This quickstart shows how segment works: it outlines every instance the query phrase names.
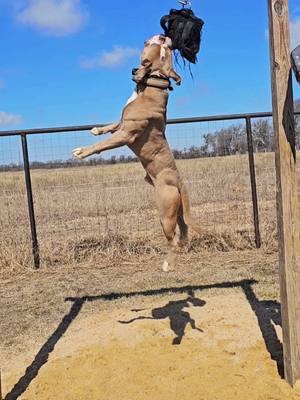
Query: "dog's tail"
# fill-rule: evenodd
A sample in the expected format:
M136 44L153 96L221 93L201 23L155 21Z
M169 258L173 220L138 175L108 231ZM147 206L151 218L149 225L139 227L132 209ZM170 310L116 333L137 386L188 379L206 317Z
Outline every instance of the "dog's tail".
M182 201L183 216L186 223L188 225L197 233L201 235L202 234L204 233L203 229L196 223L191 215L190 208L189 194L184 183L181 183L180 187L181 203Z

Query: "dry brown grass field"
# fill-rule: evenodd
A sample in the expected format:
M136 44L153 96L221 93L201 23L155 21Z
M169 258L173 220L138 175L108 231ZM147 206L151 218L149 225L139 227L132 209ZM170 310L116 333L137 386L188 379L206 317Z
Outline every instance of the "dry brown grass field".
M168 274L162 273L161 266L165 245L154 203L152 187L143 181L144 173L139 164L86 167L32 171L32 178L38 234L41 254L41 271L33 272L23 172L0 173L1 232L0 243L0 365L3 369L3 388L5 400L52 399L110 399L129 398L146 399L155 398L164 400L194 397L209 400L265 399L284 400L297 398L300 391L293 391L281 380L282 354L278 293L274 154L267 153L255 155L262 242L262 249L255 250L248 159L246 155L177 161L178 167L189 189L193 214L205 231L201 236L191 233L191 252L178 255L177 268ZM178 351L174 348L174 317L186 334ZM187 328L191 315L203 332ZM121 325L120 320L131 321L137 317L145 320ZM162 320L157 310L166 310L168 318ZM219 397L215 394L217 381Z
M123 252L141 252L164 251L164 242L155 207L152 188L143 181L144 172L139 163L115 165L42 170L32 170L32 178L37 226L42 263L44 267L56 265L68 265L74 263L102 260L103 256ZM221 250L253 248L253 234L252 207L247 155L236 156L189 160L181 160L177 162L180 172L188 186L194 215L207 233L201 243L195 239L195 245ZM29 230L23 172L7 172L0 175L1 184L0 189L1 213L0 217L1 237L0 259L1 263L1 273L31 267L31 256ZM256 164L261 230L264 247L274 249L275 215L275 188L274 155L270 153L256 155Z

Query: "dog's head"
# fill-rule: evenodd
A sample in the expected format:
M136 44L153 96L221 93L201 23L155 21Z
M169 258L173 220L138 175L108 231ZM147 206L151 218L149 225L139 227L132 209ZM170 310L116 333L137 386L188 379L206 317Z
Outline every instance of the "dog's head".
M172 41L168 38L164 36L160 35L156 35L144 43L144 47L143 51L141 55L141 64L139 68L135 70L134 79L137 83L141 83L144 78L148 75L155 74L165 77L169 78L172 67Z

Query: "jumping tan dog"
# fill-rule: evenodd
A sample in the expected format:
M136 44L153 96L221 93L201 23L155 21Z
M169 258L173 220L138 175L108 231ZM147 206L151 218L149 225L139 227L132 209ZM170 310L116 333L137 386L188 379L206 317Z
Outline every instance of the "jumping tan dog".
M180 86L181 78L173 69L172 62L172 52L167 37L157 36L145 43L144 49L141 58L141 64L133 79L137 82L137 91L129 100L123 111L121 121L118 123L99 128L95 128L91 131L95 136L110 132L114 134L110 138L100 143L84 148L73 149L73 155L81 159L111 149L126 145L137 155L147 173L145 181L153 185L161 223L164 233L168 241L168 254L163 264L163 268L165 272L174 267L175 261L175 251L177 246L188 246L188 224L196 231L201 234L200 228L193 221L190 214L190 207L188 193L178 173L173 155L170 149L165 136L166 118L166 110L170 83L169 78L175 79L176 84ZM180 236L178 241L175 230L178 224Z

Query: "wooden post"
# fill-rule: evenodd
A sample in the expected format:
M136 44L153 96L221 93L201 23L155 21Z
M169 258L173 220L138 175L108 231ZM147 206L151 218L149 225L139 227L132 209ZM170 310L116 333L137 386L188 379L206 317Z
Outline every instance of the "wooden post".
M2 393L2 371L0 367L0 400L3 400Z
M268 0L269 19L270 59L271 65L273 116L274 132L276 136L276 165L277 187L277 213L280 267L280 289L283 337L283 343L285 378L292 387L300 377L300 236L297 189L296 168L295 133L293 110L292 75L291 69L289 23L288 0Z

